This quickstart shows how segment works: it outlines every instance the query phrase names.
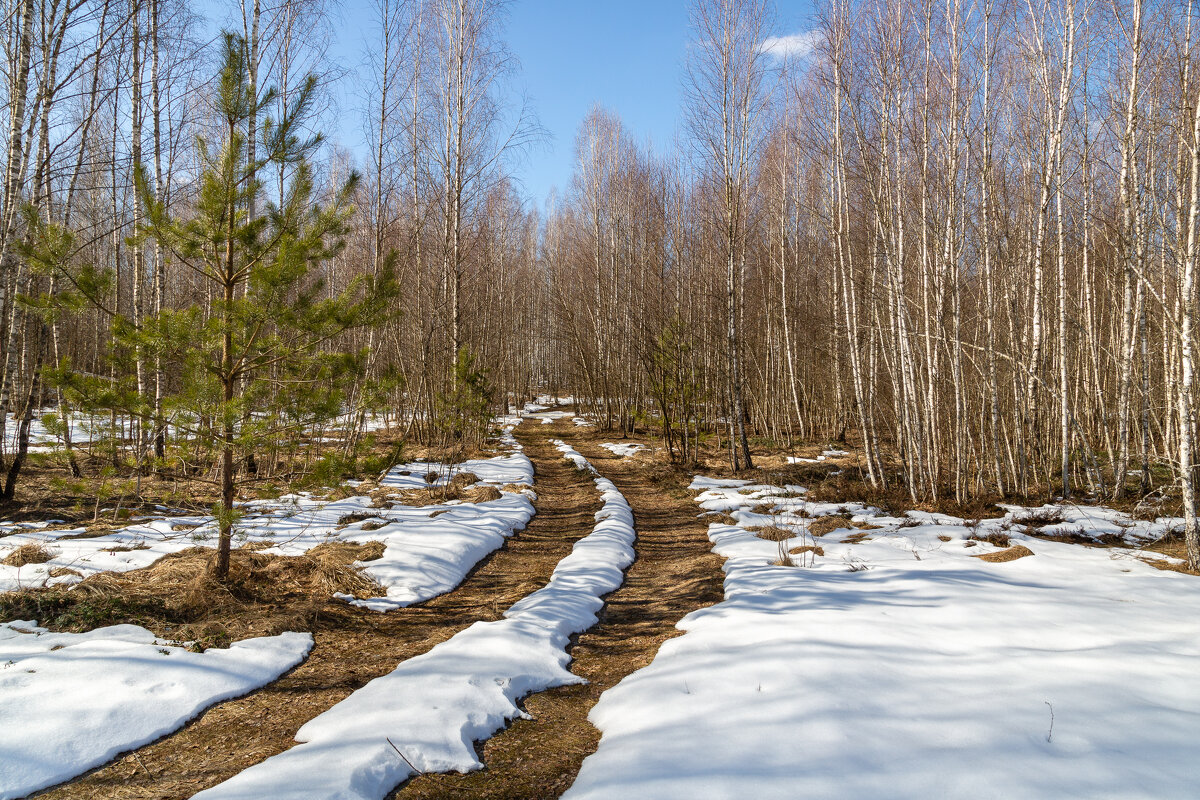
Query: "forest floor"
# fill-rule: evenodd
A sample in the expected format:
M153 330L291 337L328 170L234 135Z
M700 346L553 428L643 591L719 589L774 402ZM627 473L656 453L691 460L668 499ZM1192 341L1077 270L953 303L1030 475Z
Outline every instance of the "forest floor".
M915 732L898 721L893 739L879 745L871 736L889 702L908 703L935 661L954 688L946 719L964 729L999 713L994 728L1024 744L980 734L983 751L1002 753L995 767L1008 775L1021 760L1044 760L1069 777L1073 758L1081 776L1098 752L1085 719L1112 701L1109 683L1143 663L1156 663L1158 689L1140 687L1141 704L1108 710L1126 714L1133 731L1162 728L1155 764L1178 759L1179 714L1200 714L1200 695L1187 689L1171 709L1156 694L1178 690L1176 674L1190 657L1189 633L1148 626L1144 639L1129 635L1111 643L1098 619L1125 614L1128 631L1144 612L1126 605L1124 582L1135 580L1140 603L1193 605L1192 579L1147 568L1179 568L1163 523L1137 522L1117 512L1084 508L1025 509L974 509L922 510L894 496L849 499L862 485L850 479L855 456L827 443L762 454L757 471L733 477L712 448L692 471L671 466L658 444L639 437L618 441L567 416L528 419L513 432L534 467L535 515L526 527L477 564L457 588L421 603L379 614L315 592L269 591L259 582L212 601L204 622L229 628L229 639L292 630L311 631L315 642L306 661L246 696L214 704L183 727L63 784L30 796L61 798L187 798L291 748L299 728L368 684L479 622L501 620L506 609L546 585L558 564L592 529L600 502L589 474L563 458L558 439L571 446L618 489L634 513L636 558L587 631L570 639L570 671L588 682L533 693L519 701L524 717L474 747L484 768L467 774L426 772L392 790L389 798L490 798L735 796L741 784L781 798L807 779L816 793L839 794L838 774L862 773L859 797L893 786L899 795L925 796L946 786L907 767L924 757L904 744L923 742L942 776L952 774L937 726ZM1064 624L1101 641L1085 668L1068 651L1036 674L1077 675L1074 687L1034 678L1027 723L1039 742L1062 741L1068 750L1051 750L1004 729L1009 713L980 704L977 719L957 712L1005 680L1016 681L1007 696L1030 689L1021 669L1002 668L1026 650L1006 651L1019 639L1050 654ZM122 585L182 581L177 592L196 591L196 571L178 568L186 558L202 568L208 556L190 550L122 575ZM168 639L178 631L178 621L133 597L97 613L93 625L135 622ZM978 638L982 662L961 682L946 669L962 649L946 643L945 636ZM1068 785L1058 773L1013 789L1028 793ZM4 601L0 619L33 619L29 605ZM811 748L832 748L838 741L859 743L825 755L825 767L811 766ZM1076 580L1100 587L1077 604ZM779 570L774 564L791 559L813 570ZM877 618L893 609L909 628ZM809 713L833 738L806 728ZM1054 609L1065 621L1045 620L1037 609ZM1006 598L994 615L987 591ZM1051 699L1049 735L1040 717ZM255 562L243 564L243 580L255 575ZM960 612L979 603L974 623Z
M686 473L650 469L645 462L623 459L595 445L607 438L564 418L547 425L529 421L514 432L535 467L536 513L528 526L479 564L459 587L427 602L382 614L348 606L341 601L292 593L228 604L207 614L209 624L220 624L222 612L236 635L268 633L287 623L312 632L316 642L307 660L277 681L247 696L215 705L181 729L67 783L35 795L48 798L185 798L289 747L298 727L401 662L427 651L478 620L497 620L505 609L546 582L556 563L590 530L598 502L589 481L548 444L558 438L575 446L628 498L637 522L636 558L621 589L608 596L598 624L577 638L571 650L573 671L589 682L534 694L522 704L530 715L479 746L488 769L477 773L421 776L397 790L397 797L550 797L569 787L584 757L595 749L599 733L585 720L601 692L650 662L663 640L678 634L674 626L686 613L721 600L721 559L711 553L704 526L696 518ZM132 621L164 636L173 632L174 619L154 619L152 610L139 605L136 619L106 618L105 623ZM122 576L132 586L179 558L169 556L151 567Z

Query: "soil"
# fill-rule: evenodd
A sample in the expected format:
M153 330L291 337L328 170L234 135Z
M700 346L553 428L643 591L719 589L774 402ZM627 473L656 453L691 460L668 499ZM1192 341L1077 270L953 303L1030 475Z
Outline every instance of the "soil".
M589 681L586 685L559 688L530 696L524 706L533 719L519 721L480 746L484 770L464 775L426 775L412 780L390 796L396 799L487 798L491 800L558 797L572 784L584 758L596 749L600 734L586 719L601 693L632 672L649 664L664 641L681 633L674 625L689 612L722 600L722 559L711 553L706 524L698 522L695 503L687 490L688 474L657 470L651 476L644 459L621 459L594 445L604 439L589 433L559 429L558 436L573 446L622 492L635 514L637 561L628 569L623 587L609 595L599 623L580 636L571 651L573 672Z
M603 691L650 662L663 641L680 633L674 625L687 613L721 600L721 559L713 554L687 485L689 474L664 467L648 457L621 459L595 445L604 438L575 427L569 419L549 425L524 425L515 432L535 466L536 514L528 527L476 568L458 589L420 605L384 614L362 611L339 602L289 595L238 606L237 630L271 629L290 613L305 620L317 643L307 661L274 683L250 695L214 706L182 729L75 780L35 795L44 798L185 798L291 746L297 728L372 679L391 671L399 662L425 652L477 620L496 620L513 602L544 585L557 562L592 528L600 499L588 475L578 472L548 442L552 437L569 441L621 490L635 512L637 558L620 589L609 596L598 624L574 640L572 670L589 682L532 695L522 704L532 719L520 720L479 747L485 769L468 775L424 775L395 790L396 798L555 798L570 786L584 758L596 749L599 735L586 716ZM152 620L139 620L153 629L161 627Z
M392 671L399 662L425 652L477 620L495 620L515 601L545 584L558 561L569 553L574 542L591 531L599 494L546 442L546 430L522 436L536 473L537 513L527 528L478 566L456 590L417 606L381 614L327 600L312 616L315 645L309 658L289 674L249 696L215 705L184 728L69 783L38 793L37 797L79 800L87 798L186 798L290 747L299 727L374 678Z
M529 715L477 747L484 768L471 774L422 775L393 790L392 799L488 798L505 799L559 797L573 782L584 758L595 750L600 734L586 719L602 692L652 661L662 643L681 632L674 626L688 613L721 600L722 560L711 553L705 523L722 518L720 514L700 522L688 484L692 472L668 466L662 454L648 451L623 459L597 445L614 437L573 425L570 418L545 425L526 423L514 431L536 467L537 514L526 529L479 565L457 589L420 605L379 615L316 596L261 598L239 607L236 631L271 630L292 615L314 634L316 645L307 661L274 683L250 695L214 706L182 729L75 780L36 795L57 798L185 798L290 747L297 728L372 679L391 671L399 662L425 652L477 620L496 620L513 602L544 585L558 561L568 553L573 543L591 531L599 499L589 476L574 469L548 441L557 437L570 443L624 494L635 515L637 560L628 569L624 585L608 597L598 623L573 641L571 670L588 683L530 695L522 704ZM742 473L741 477L798 484L812 478L824 482L814 494L834 502L857 498L864 484L828 475L832 465L785 465L782 456L774 461L760 459L761 471ZM706 448L698 469L728 475L717 448ZM870 540L863 527L839 516L823 523L856 530L846 542ZM980 557L989 561L1006 561L1032 554L1020 545ZM901 508L910 506L898 495L868 499ZM1175 555L1181 544L1163 541L1155 549ZM791 551L800 555L814 548L802 547Z

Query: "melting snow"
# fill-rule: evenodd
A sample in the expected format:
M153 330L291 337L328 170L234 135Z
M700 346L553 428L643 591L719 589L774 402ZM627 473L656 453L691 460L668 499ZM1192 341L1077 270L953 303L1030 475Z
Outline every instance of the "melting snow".
M607 450L620 457L627 457L632 456L641 451L648 449L645 445L637 443L600 443L600 447Z
M713 524L708 531L716 552L727 557L724 602L691 614L680 623L685 635L664 643L653 663L604 693L589 718L604 734L598 752L586 759L568 798L1006 797L1189 797L1200 780L1200 695L1194 671L1200 651L1200 585L1195 577L1153 569L1131 548L1100 549L1037 539L1021 532L1033 509L1010 509L1004 518L972 524L946 515L913 513L898 519L863 506L810 503L797 492L736 481L696 478L699 504L708 511L731 512L737 524ZM1140 523L1111 510L1063 507L1064 526L1081 527L1091 534L1120 533L1132 542L1161 532L1171 521ZM812 568L773 566L779 547L746 530L767 523L798 533L788 546L812 542L824 549ZM1003 549L970 537L1005 533L1035 555L1002 564L969 557ZM836 513L877 530L843 527L813 539L805 535L811 517ZM767 502L775 507L769 515L749 510ZM867 537L858 545L844 541L855 532Z
M605 595L623 583L623 570L634 560L632 510L611 482L597 475L595 482L605 500L593 532L575 544L572 553L559 562L548 585L513 605L498 622L478 622L423 655L410 659L303 726L295 737L301 744L195 796L203 800L272 798L276 800L378 800L415 772L467 771L481 768L473 743L490 737L514 718L524 715L515 702L529 693L583 681L568 671L570 636L594 625ZM566 446L559 446L567 458L583 458Z
M117 754L141 746L175 730L213 703L248 693L272 681L305 658L314 643L310 634L291 633L241 641L226 649L211 648L200 654L158 639L149 631L133 625L117 625L79 634L48 632L28 620L0 625L0 799L15 798L71 778L112 759Z

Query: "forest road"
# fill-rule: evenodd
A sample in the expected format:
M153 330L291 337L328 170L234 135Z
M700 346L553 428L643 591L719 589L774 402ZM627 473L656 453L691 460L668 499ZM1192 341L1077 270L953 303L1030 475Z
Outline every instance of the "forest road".
M546 584L557 562L569 553L575 541L590 533L601 502L593 483L578 473L549 442L549 437L570 434L561 423L535 426L526 421L519 436L535 466L536 513L529 525L479 564L457 589L422 604L384 613L353 608L331 598L313 635L316 643L308 660L275 682L249 695L213 706L183 728L71 781L32 796L60 800L86 800L105 798L124 800L182 800L294 745L294 735L302 725L376 677L389 673L402 661L421 654L478 620L496 620L511 604Z
M698 520L695 502L681 475L659 473L642 460L620 458L597 446L604 439L588 429L576 428L569 418L550 425L522 424L515 432L530 452L535 444L557 436L574 447L620 490L634 511L637 560L629 567L623 586L608 596L598 624L579 636L572 650L571 671L587 680L588 684L557 688L529 696L523 705L533 719L515 721L510 727L478 747L485 769L469 774L425 775L410 781L389 796L395 800L462 798L497 800L528 800L558 797L571 786L584 758L595 750L600 734L586 719L601 693L634 671L650 664L663 642L681 633L674 625L689 612L722 601L723 560L712 553L706 525Z

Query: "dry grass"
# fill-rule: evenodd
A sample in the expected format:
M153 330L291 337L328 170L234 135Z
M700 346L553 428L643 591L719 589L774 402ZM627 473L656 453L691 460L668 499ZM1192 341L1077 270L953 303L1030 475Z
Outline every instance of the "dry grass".
M21 567L32 564L39 564L48 562L56 556L57 552L39 543L29 543L18 547L2 560L4 565L15 567Z
M1188 557L1185 540L1181 532L1176 530L1169 533L1153 543L1146 545L1143 549L1170 557L1178 561L1146 558L1141 560L1160 570L1173 571L1193 575L1200 575L1200 572L1190 569L1188 562Z
M352 524L369 520L374 519L375 515L363 513L355 513L340 517L336 523L338 528L345 527Z
M995 531L985 535L977 534L973 534L967 539L977 541L986 542L998 547L1008 547L1011 541L1010 537L1003 532Z
M288 592L316 598L328 597L336 593L349 594L359 598L379 597L386 593L385 589L353 566L354 562L365 562L382 558L386 546L380 542L372 542L360 545L342 542L329 542L321 545L300 556L292 557L273 557L262 567L265 577Z
M806 545L802 546L791 548L789 552L791 555L795 555L807 553L812 553L818 556L824 556L825 552L821 546L817 545Z
M102 552L114 553L125 552L130 552L138 550L144 550L149 549L149 545L144 542L133 545L116 545L106 548L102 548Z
M1065 522L1065 518L1059 509L1049 508L1038 508L1014 517L1013 521L1031 528L1040 528Z
M1004 550L996 552L971 556L987 562L996 563L1010 562L1028 556L1034 555L1034 553L1023 545L1018 544Z
M245 547L232 552L229 581L220 584L210 576L215 553L208 548L194 548L163 558L148 568L124 573L103 573L90 577L68 589L60 587L0 594L0 616L36 619L55 630L84 631L111 624L129 623L142 625L167 638L198 642L200 646L226 645L236 639L312 629L321 606L336 592L362 597L382 596L384 589L353 567L354 562L381 558L385 545L377 542L360 545L338 542L321 545L298 557L271 556Z
M461 473L447 486L405 490L393 496L406 506L415 507L423 507L442 504L451 501L457 501L467 503L478 503L501 499L502 490L490 484L478 484L475 476L469 473ZM470 479L458 480L462 475L467 475Z
M463 499L471 503L479 503L493 501L501 499L502 495L501 490L492 485L485 484L476 486L462 492Z
M818 517L809 523L809 532L814 536L822 536L839 529L861 529L865 526L853 522L850 516L843 514Z
M1067 529L1059 529L1053 532L1046 532L1038 528L1032 528L1027 532L1029 536L1049 541L1090 546L1103 546L1101 542L1089 534L1081 526ZM1124 545L1123 538L1120 544Z
M798 534L789 530L775 526L748 527L747 530L753 533L760 538L772 542L780 542L795 538Z
M848 544L859 544L867 541L871 541L871 538L866 533L860 532L849 535L843 539L841 543Z
M473 498L480 496L485 496L495 492L496 496L486 499L497 499L500 493L493 486L477 486L479 480L478 476L470 472L459 472L444 486L431 485L441 476L436 472L429 472L424 477L430 485L425 488L404 490L395 495L405 506L420 507L439 504L454 500L465 502L481 502ZM492 490L486 492L482 489Z

